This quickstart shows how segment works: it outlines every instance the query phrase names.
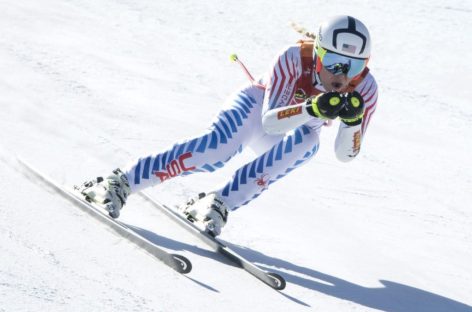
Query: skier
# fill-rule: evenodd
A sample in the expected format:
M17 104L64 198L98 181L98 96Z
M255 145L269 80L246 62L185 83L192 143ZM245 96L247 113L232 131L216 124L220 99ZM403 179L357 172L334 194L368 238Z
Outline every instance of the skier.
M323 125L339 117L340 123L335 143L335 154L340 161L349 162L357 156L370 119L375 110L378 94L377 85L367 66L370 56L371 42L369 32L362 22L352 16L335 16L322 23L315 40L304 40L283 50L276 58L270 71L263 77L233 94L205 132L193 138L181 141L167 149L141 158L120 169L114 170L110 176L85 182L79 190L90 200L104 207L113 218L117 218L129 195L177 176L184 176L199 172L212 172L220 168L241 150L249 146L257 151L258 157L238 169L225 185L210 192L200 194L181 208L185 214L204 225L207 231L214 236L219 235L228 218L228 213L248 203L260 195L271 184L305 163L315 155L319 146L319 134Z

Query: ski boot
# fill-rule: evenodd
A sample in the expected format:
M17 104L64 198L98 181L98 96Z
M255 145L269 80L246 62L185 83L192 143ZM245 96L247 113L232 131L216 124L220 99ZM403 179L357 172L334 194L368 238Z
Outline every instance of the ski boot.
M118 218L120 214L120 211L126 203L127 198L131 191L126 175L119 169L115 169L111 175L105 178L99 177L93 180L85 182L81 186L77 188L79 192L83 194L87 201L95 203L107 210L109 214L112 218Z
M214 237L220 235L222 229L226 224L228 216L228 209L224 202L214 193L204 194L206 193L200 193L197 198L191 199L183 206L179 209L188 217L186 218L192 222L197 222L203 224L207 233Z

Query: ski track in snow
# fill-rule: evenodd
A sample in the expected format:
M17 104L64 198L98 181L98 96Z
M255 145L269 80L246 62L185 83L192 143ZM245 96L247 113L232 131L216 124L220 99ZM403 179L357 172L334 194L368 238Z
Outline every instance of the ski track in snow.
M472 44L468 30L472 28L471 1L452 0L445 4L440 1L333 1L319 5L310 1L185 1L86 0L4 1L0 3L0 204L0 311L340 311L472 311L472 215L470 210L472 184L471 147L472 114L470 81L472 65L467 61ZM139 198L131 197L120 219L159 246L190 258L195 269L186 277L181 276L127 242L22 172L13 159L20 156L61 183L72 185L119 167L131 160L166 147L205 128L226 97L247 81L240 69L226 59L236 51L255 75L265 72L278 51L300 38L287 25L291 19L312 29L324 16L341 13L356 15L369 26L373 39L373 54L369 65L380 86L379 106L371 122L359 159L346 165L336 161L332 151L337 125L322 130L320 152L311 162L272 186L271 190L250 205L232 213L221 238L249 260L286 278L288 288L279 294L210 250ZM203 174L173 180L148 192L167 204L176 204L190 196L225 182L235 169L254 157L247 151L214 175Z

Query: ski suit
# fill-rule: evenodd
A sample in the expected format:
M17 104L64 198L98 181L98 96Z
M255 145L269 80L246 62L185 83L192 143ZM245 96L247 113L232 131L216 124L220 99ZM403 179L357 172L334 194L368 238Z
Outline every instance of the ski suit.
M319 133L326 120L311 117L306 111L304 102L306 98L325 91L316 73L311 74L314 94L306 94L300 99L298 86L303 73L300 45L293 45L284 50L276 57L271 70L259 81L266 89L251 84L231 95L226 101L222 109L212 122L208 129L196 137L178 142L166 150L140 158L127 165L123 170L128 179L132 193L153 185L159 184L175 176L183 176L200 172L212 172L220 168L234 156L248 146L254 149L258 155L255 159L238 169L223 187L215 191L219 197L223 199L229 209L234 210L248 203L257 197L273 183L283 177L296 168L304 164L315 155L319 147ZM365 104L365 110L362 124L350 127L341 122L335 142L335 154L340 161L349 161L357 155L371 117L375 110L378 94L376 81L369 72L355 88L363 97Z

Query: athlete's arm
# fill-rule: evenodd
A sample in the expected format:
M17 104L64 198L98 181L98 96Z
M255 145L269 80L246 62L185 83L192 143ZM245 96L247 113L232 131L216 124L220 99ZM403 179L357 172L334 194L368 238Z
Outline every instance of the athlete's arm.
M363 98L365 108L361 124L351 126L341 121L340 124L335 142L335 152L337 159L343 162L347 162L352 160L359 154L362 142L371 118L376 108L378 95L378 91L376 82L372 75L369 73L356 89Z

